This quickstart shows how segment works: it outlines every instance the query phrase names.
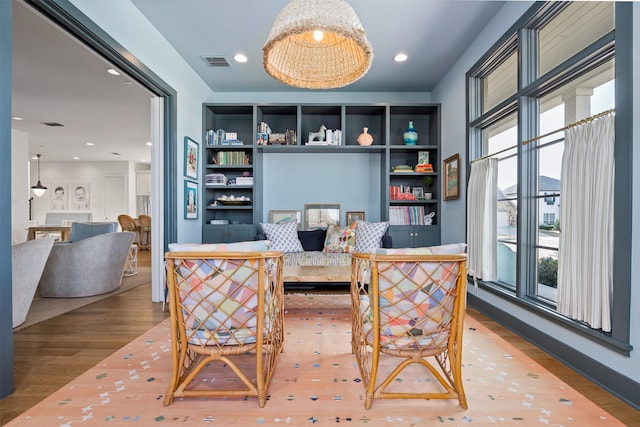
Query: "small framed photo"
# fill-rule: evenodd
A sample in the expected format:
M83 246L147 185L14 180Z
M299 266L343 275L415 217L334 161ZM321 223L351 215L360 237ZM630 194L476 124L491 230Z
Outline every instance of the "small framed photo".
M189 181L185 181L184 186L184 219L198 219L198 183Z
M365 213L362 211L348 211L346 214L346 224L350 224L357 221L364 221L365 217Z
M199 150L199 144L194 140L186 136L184 139L184 175L189 178L196 179L198 178Z
M305 230L311 230L321 228L326 228L332 225L340 225L340 204L304 204L305 216Z
M297 221L297 228L300 230L302 226L302 212L299 210L269 210L269 223L283 223L291 221Z
M413 187L412 189L412 193L416 200L424 200L425 198L424 191L424 187Z
M444 200L451 200L459 198L459 154L456 154L443 161L443 174L444 172L443 188Z

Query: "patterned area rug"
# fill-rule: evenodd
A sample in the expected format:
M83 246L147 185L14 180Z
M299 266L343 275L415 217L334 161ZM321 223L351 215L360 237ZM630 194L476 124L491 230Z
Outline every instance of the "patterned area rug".
M565 426L624 425L471 317L466 318L463 355L463 374L469 409L460 408L457 401L389 400L374 400L372 410L365 410L363 404L363 387L355 360L350 351L350 304L348 295L296 295L286 295L285 351L281 356L269 392L270 397L265 408L259 409L256 398L196 399L176 399L172 405L164 407L162 403L171 369L168 319L155 327L9 423L8 426L25 426L182 425L244 426L259 425L331 425L335 424L381 426L458 425L470 424L484 426L492 424L525 426L542 425ZM413 387L429 381L426 371L402 377L403 386ZM231 380L212 375L203 375L203 382Z

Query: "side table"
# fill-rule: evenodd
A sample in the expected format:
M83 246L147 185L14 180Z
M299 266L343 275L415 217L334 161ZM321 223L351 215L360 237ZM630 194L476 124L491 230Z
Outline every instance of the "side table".
M129 250L123 273L123 276L128 277L137 274L137 263L138 247L136 244L132 244Z

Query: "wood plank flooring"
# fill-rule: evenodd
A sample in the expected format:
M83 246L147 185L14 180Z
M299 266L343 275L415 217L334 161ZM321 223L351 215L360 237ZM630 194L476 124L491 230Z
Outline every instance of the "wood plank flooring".
M15 381L16 392L0 401L0 426L8 422L143 333L169 316L168 310L163 312L161 303L151 303L151 285L144 285L126 292L110 297L14 333ZM470 314L594 402L628 426L640 426L640 412L578 374L527 341L509 331L473 309L469 309ZM149 265L149 252L141 251L139 258L140 265Z

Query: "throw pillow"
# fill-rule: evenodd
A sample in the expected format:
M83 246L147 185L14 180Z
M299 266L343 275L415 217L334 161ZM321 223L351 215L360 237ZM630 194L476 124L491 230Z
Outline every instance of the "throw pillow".
M353 223L347 227L343 227L332 225L327 229L325 242L323 252L338 253L348 253L353 251L356 240L356 231L357 223Z
M355 252L366 253L374 253L377 249L381 247L381 241L389 226L389 222L380 222L374 223L362 221L358 221L357 224L355 246Z
M316 229L318 230L304 231L298 231L298 237L305 251L322 251L324 247L324 243L326 234L326 230L322 229Z
M376 250L376 254L387 255L420 255L443 254L464 254L467 246L465 243L457 243L455 244L450 244L427 247L411 248L402 248L390 249L380 248Z
M286 253L291 252L300 252L304 251L301 243L298 237L297 230L297 221L290 221L283 223L260 223L261 226L267 238L272 244L272 250L277 251L281 251Z

